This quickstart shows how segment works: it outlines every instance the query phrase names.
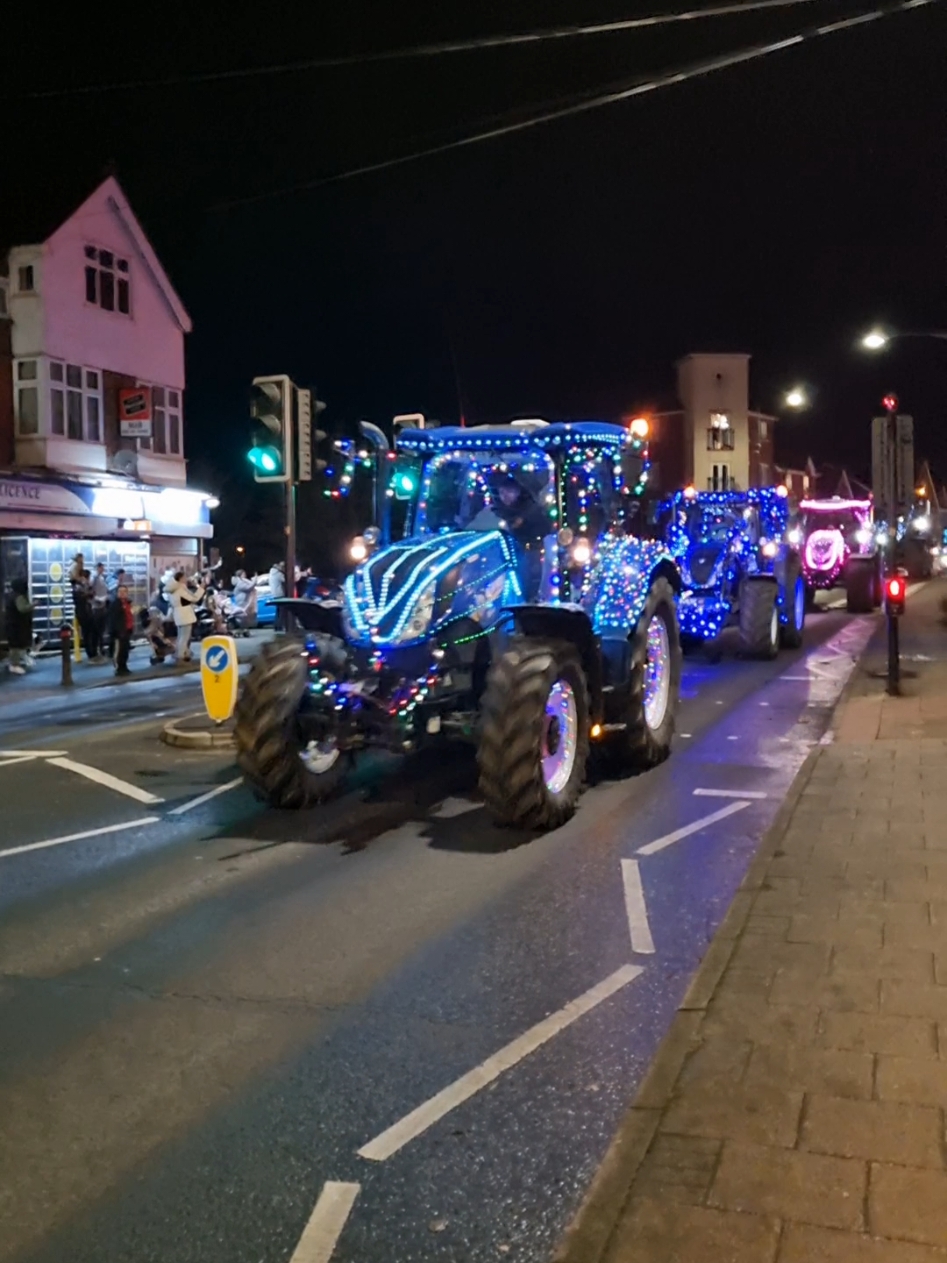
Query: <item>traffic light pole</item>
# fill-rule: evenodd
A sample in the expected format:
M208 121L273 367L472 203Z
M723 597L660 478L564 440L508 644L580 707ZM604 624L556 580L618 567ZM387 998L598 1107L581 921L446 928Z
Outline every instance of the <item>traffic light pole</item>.
M887 466L889 471L887 493L888 534L886 564L886 576L896 574L896 544L898 507L899 467L898 425L897 415L898 401L896 396L886 395L884 403L888 416L887 432L889 449ZM889 696L900 696L900 669L898 620L892 610L886 589L886 610L888 659L886 691Z
M291 479L285 483L285 589L285 596L294 598L296 594L295 586L296 550L296 483ZM290 629L290 619L285 614L281 621L284 632Z

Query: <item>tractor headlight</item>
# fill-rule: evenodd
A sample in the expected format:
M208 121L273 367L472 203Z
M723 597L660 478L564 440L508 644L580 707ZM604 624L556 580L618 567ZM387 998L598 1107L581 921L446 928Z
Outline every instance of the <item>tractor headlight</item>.
M870 543L873 537L871 529L865 527L861 527L856 532L856 540L859 545L866 545Z
M775 558L778 552L778 544L770 540L763 540L761 547L761 551L763 556L768 559Z
M432 620L435 602L435 582L430 582L420 593L414 602L410 613L393 638L396 643L402 643L422 638L428 630Z

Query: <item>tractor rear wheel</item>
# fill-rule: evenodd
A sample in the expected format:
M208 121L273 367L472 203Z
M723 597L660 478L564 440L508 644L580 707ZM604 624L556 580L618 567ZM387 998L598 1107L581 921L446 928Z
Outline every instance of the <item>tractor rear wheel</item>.
M608 737L605 750L607 759L619 765L622 770L651 768L669 756L674 729L680 685L682 661L682 648L673 590L666 578L659 578L654 581L632 638L630 677L626 685L623 703L615 715L626 726Z
M854 558L849 561L845 574L846 598L846 610L851 613L872 613L875 607L876 564L873 558Z
M783 648L794 649L802 646L806 609L806 586L801 571L801 565L797 556L791 554L786 560L783 581L782 601L785 620L780 627L780 642Z
M779 648L779 623L778 590L775 580L758 579L744 582L740 595L739 628L743 651L750 656L763 659L775 659Z

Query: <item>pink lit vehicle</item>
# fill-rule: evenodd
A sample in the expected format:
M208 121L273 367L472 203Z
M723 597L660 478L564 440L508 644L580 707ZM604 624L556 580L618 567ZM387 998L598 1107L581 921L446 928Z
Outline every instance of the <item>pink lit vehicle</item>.
M802 568L810 603L814 603L815 591L845 586L847 610L854 613L869 613L881 603L882 568L873 521L873 501L835 498L801 501L797 523L792 533L802 556Z

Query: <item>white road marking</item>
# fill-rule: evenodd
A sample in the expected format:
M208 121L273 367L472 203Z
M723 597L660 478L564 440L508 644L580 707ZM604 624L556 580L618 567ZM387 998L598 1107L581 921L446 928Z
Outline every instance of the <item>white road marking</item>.
M638 977L643 971L642 966L624 965L601 982L534 1026L469 1072L445 1088L358 1150L358 1156L373 1161L386 1160L454 1109L522 1060L554 1036Z
M0 860L23 853L47 848L150 825L159 822L161 818L157 816L148 816L134 820L28 844L0 851Z
M169 811L168 815L173 816L182 814L205 803L221 795L242 784L244 778L240 776L205 793Z
M46 760L51 764L76 773L94 782L142 803L152 805L162 803L164 799L127 782L91 766L76 762L68 758L57 757Z
M681 738L685 739L689 739L692 737L692 733L685 733L681 732L683 733L678 734Z
M785 674L778 677L780 680L798 682L809 682L811 678L809 675L802 676L800 675L787 675Z
M22 750L16 750L2 749L0 752L0 758L48 758L52 757L65 756L67 752L63 751L48 751L44 749Z
M17 765L35 761L37 756L33 755L21 755L16 757L11 757L0 760L0 768L13 765Z
M483 803L472 801L464 798L448 797L435 807L429 815L434 818L448 819L483 808Z
M691 835L736 813L750 806L750 801L743 800L731 804L693 822L638 849L637 854L642 855L652 855Z
M718 788L697 788L692 791L694 796L761 800L767 798L767 793L762 791L716 789Z
M654 954L655 948L649 924L645 899L638 861L632 859L622 859L621 863L626 911L629 927L631 945L634 952L641 954Z
M361 1189L361 1184L330 1181L326 1181L298 1244L289 1263L328 1263Z

